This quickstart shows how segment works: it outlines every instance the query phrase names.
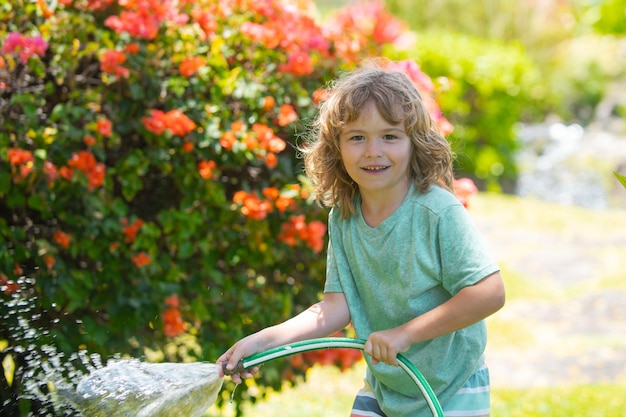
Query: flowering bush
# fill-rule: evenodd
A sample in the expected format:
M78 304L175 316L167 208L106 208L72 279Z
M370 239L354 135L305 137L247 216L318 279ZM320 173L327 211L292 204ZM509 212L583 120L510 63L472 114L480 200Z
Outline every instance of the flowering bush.
M287 318L316 301L324 279L325 212L312 203L294 149L298 133L314 113L326 82L364 57L378 54L402 36L405 28L379 4L371 3L343 8L324 25L315 21L311 3L306 1L252 0L60 0L56 2L18 0L0 11L0 165L0 297L24 296L36 301L39 321L62 351L86 350L108 356L117 352L142 357L146 348L156 350L182 336L193 336L202 347L197 359L212 360L241 336ZM403 64L427 96L432 93L428 78L413 62ZM264 369L262 382L280 388L280 372L270 372L275 364ZM433 100L430 108L444 130L451 129ZM21 343L0 323L1 334L11 346ZM246 390L237 390L237 397L250 397Z

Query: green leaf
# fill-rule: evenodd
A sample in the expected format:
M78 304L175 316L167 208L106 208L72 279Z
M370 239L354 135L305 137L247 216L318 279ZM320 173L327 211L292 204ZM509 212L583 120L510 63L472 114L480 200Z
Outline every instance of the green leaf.
M28 197L28 199L27 203L29 207L34 209L41 212L44 207L44 204L43 199L40 195L36 194L33 194Z
M9 172L0 172L0 196L4 195L5 194L9 192L11 181L11 176Z
M626 188L626 176L620 174L616 172L614 172L614 174L620 183Z

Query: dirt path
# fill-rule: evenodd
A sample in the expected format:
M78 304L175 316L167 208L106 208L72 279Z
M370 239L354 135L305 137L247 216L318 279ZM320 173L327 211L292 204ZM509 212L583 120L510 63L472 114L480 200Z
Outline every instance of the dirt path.
M541 206L542 214L528 208L529 201L515 200L505 213L486 209L491 203L478 198L470 210L477 224L502 267L508 291L515 295L497 315L490 319L490 344L487 355L494 387L525 387L594 382L626 382L626 212L616 213L586 212L582 210L552 205Z

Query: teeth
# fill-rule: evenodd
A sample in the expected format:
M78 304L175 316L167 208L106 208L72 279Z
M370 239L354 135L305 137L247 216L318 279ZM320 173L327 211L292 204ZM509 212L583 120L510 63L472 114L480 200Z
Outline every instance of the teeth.
M380 166L376 167L364 167L362 168L366 170L375 171L382 170L386 168L385 166Z

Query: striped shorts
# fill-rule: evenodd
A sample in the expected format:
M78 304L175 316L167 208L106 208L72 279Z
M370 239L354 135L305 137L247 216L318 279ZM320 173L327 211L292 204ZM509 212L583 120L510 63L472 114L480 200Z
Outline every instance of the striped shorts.
M445 417L489 417L490 413L490 387L489 372L487 367L484 365L471 376L463 387L446 403L442 405ZM387 417L380 408L376 399L367 382L364 387L358 392L354 402L350 417Z

